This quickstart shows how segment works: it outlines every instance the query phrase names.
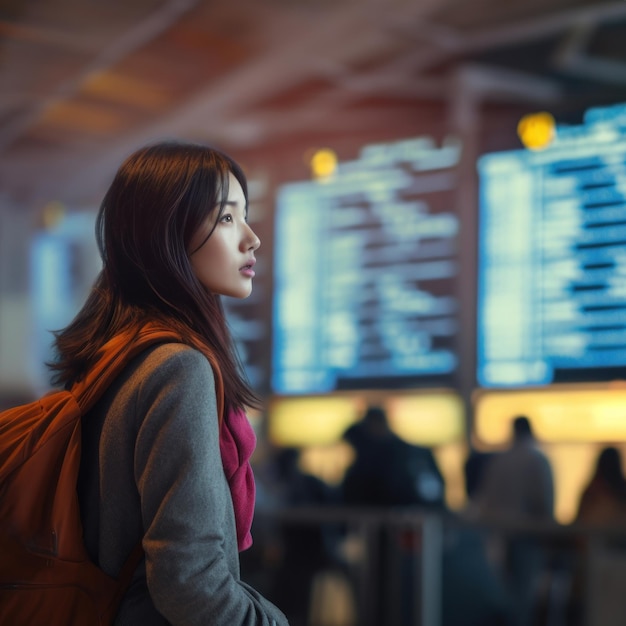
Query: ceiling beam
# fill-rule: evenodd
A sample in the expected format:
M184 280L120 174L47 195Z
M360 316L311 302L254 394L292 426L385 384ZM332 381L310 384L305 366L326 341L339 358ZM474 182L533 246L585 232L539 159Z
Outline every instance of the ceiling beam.
M101 52L87 65L70 79L63 82L46 98L38 100L36 105L32 105L24 110L17 119L0 131L0 153L7 148L20 136L36 123L50 107L76 94L85 82L97 74L103 72L125 57L154 39L169 28L185 14L198 4L199 0L170 0L166 4L135 25Z

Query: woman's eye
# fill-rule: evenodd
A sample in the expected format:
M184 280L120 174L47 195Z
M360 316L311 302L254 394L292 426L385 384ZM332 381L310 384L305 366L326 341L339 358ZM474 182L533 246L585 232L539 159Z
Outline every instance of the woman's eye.
M233 221L232 215L230 214L226 214L221 217L220 222L222 222L229 223Z

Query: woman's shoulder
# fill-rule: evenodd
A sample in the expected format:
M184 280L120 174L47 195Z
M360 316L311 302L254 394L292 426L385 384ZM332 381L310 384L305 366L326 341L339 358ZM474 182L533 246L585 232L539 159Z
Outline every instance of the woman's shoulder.
M172 342L165 342L148 348L140 354L130 365L127 378L133 378L136 382L143 381L150 381L157 385L182 379L191 384L197 383L202 384L213 378L211 365L203 353L193 347L182 343Z
M182 359L197 360L205 359L203 354L197 349L184 343L180 342L167 341L153 345L146 349L140 356L143 356L145 361L156 364L169 361Z
M198 414L204 414L216 401L215 373L203 353L193 347L180 343L169 342L149 347L136 357L110 391L114 407L123 414L131 405L138 415L143 415L147 408L155 415L160 415L159 406L164 407L162 419L167 415L174 413L187 416ZM180 411L171 412L171 406L178 406Z

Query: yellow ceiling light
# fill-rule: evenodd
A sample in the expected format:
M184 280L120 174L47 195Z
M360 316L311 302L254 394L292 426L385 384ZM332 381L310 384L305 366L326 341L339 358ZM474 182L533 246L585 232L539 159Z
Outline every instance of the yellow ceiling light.
M57 201L53 201L46 204L43 208L41 214L41 222L44 229L50 231L56 228L64 218L66 214L66 210L64 205Z
M518 135L523 145L530 150L541 150L547 148L552 142L556 135L556 123L554 117L549 112L540 112L526 115L519 121L517 128Z
M313 153L310 159L310 166L313 177L317 179L323 179L333 175L337 168L338 159L336 153L330 149L319 149Z

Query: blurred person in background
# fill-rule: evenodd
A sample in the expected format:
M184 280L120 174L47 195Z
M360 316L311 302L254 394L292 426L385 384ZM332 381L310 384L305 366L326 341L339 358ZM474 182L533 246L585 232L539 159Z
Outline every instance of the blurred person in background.
M489 460L483 468L480 483L475 486L475 494L469 509L470 517L488 525L536 523L554 522L554 483L552 470L549 460L539 447L533 433L530 421L526 416L517 416L512 423L512 445ZM495 562L502 572L513 603L513 615L518 626L534 626L539 606L541 578L547 563L547 553L540 539L529 532L515 529L502 542L495 532L490 541Z
M466 493L470 503L474 501L480 484L481 484L485 468L497 453L491 452L484 452L472 449L465 461L464 466L464 473Z
M385 408L378 406L369 406L360 421L350 426L343 434L343 439L354 449L354 460L347 469L340 488L341 499L344 505L397 510L409 507L437 511L445 511L445 488L444 480L431 450L405 441L391 430ZM369 567L374 569L373 595L365 600L372 605L375 617L373 623L388 626L398 622L405 624L411 623L411 613L416 582L413 575L413 560L416 554L415 537L409 532L397 532L382 527L374 542L374 548L369 555ZM401 564L398 570L391 567L392 561Z
M371 406L366 411L361 421L350 426L343 434L343 440L351 445L355 454L354 460L347 470L341 486L342 501L349 505L382 506L420 506L444 508L444 480L433 454L430 449L408 443L395 434L389 426L386 411L380 406Z
M316 575L333 568L336 563L338 534L332 525L313 520L286 520L278 522L278 537L280 544L280 554L272 588L268 593L268 597L278 604L288 617L291 626L306 626L310 623L312 591ZM282 509L315 508L337 505L338 500L336 490L318 477L304 471L300 466L301 452L299 448L287 447L275 451L273 483L277 486L277 506Z
M569 623L573 626L581 625L592 626L613 626L626 624L626 540L626 480L623 473L621 454L617 447L607 446L599 453L593 473L581 496L574 524L583 527L583 535L577 543L578 548L569 611ZM588 620L583 623L582 618L587 607Z
M603 449L598 456L594 472L589 482L584 489L580 499L576 522L588 525L603 526L607 527L614 526L626 528L626 480L623 474L621 455L617 448L610 446Z

